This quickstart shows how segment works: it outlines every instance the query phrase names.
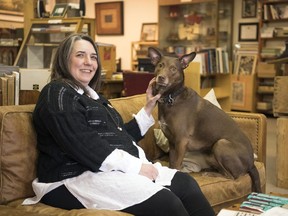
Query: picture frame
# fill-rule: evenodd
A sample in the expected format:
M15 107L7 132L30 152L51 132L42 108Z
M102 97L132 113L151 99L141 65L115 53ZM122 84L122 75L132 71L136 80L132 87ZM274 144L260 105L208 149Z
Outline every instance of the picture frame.
M67 11L69 5L66 3L59 3L55 4L55 5L52 12L51 17L64 17L66 15Z
M257 22L253 23L239 23L239 27L238 32L239 30L238 40L244 42L253 42L258 41L259 29L259 23L255 23Z
M241 81L232 81L232 91L231 104L234 106L239 106L243 107L245 104L245 86L245 82Z
M257 14L257 0L242 0L242 18L256 18Z
M239 54L238 56L236 70L236 74L241 75L248 75L255 74L257 62L257 54Z
M96 34L99 35L123 35L124 33L123 11L123 3L124 2L121 1L117 2L97 3L95 3L95 11L96 23Z
M157 41L158 39L158 24L156 23L144 23L142 24L141 35L141 41Z

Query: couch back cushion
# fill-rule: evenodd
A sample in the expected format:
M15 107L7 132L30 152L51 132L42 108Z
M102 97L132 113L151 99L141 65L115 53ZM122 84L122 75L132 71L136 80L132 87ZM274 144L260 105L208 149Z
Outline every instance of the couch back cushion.
M36 136L32 122L32 113L35 105L22 105L20 106L4 106L0 107L0 124L1 128L0 135L0 204L4 204L10 201L34 195L31 184L36 175L35 161L37 157L36 144Z

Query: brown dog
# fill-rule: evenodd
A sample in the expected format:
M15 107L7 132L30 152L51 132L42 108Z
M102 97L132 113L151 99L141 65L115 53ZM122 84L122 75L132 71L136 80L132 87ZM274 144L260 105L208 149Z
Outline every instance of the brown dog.
M170 166L172 168L181 169L183 159L186 151L199 153L211 169L215 169L220 173L230 178L235 179L248 172L252 180L253 191L257 192L261 192L259 173L254 164L253 150L249 139L244 134L231 117L227 115L224 111L201 97L193 89L184 86L184 73L183 71L196 56L195 52L185 55L179 58L175 57L165 56L158 49L150 47L148 53L152 63L155 67L156 84L154 87L154 94L161 93L162 95L158 102L158 111L160 127L169 142L169 146L170 150L169 154Z

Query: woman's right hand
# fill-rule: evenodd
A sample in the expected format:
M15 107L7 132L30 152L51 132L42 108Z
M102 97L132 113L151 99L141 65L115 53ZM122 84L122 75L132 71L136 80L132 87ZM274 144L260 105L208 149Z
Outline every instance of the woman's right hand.
M140 170L139 174L147 177L153 181L157 178L158 174L159 174L157 169L151 164L145 164L143 163Z

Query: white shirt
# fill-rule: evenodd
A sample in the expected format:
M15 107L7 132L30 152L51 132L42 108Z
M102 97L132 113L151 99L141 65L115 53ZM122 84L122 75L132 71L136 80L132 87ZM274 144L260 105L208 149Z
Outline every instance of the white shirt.
M35 204L38 203L45 194L64 184L71 193L88 209L97 209L120 210L142 202L164 188L163 186L171 185L171 181L177 170L164 167L159 163L154 164L159 173L154 183L148 178L139 174L142 163L149 163L142 148L135 143L132 143L138 148L139 154L139 158L135 157L124 151L116 148L103 162L100 168L102 172L94 173L90 171L86 171L79 176L52 183L40 183L37 178L33 181L32 186L36 197L24 199L23 205ZM139 126L142 135L144 135L147 131L155 122L152 116L148 116L143 107L138 113L134 116ZM99 97L97 93L92 89L88 88L89 95L93 99L98 99ZM83 94L84 90L80 89L78 93Z

